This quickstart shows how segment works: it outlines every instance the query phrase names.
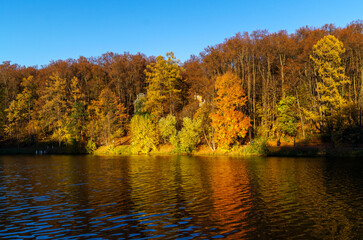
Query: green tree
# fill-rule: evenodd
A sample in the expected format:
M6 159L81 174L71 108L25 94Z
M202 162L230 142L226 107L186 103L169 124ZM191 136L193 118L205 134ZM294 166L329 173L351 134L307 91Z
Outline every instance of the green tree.
M181 95L180 97L182 79L181 74L182 68L178 65L179 61L177 60L172 52L166 54L167 58L166 61L163 56L158 56L155 63L147 66L147 70L145 70L148 85L146 89L147 91L147 99L145 103L145 109L155 117L158 119L166 113L175 114L177 108L181 101Z
M157 146L159 142L158 137L157 125L151 117L147 114L143 115L134 115L131 121L130 125L131 135L132 139L133 153L144 153L144 154L148 153L152 150L156 150Z
M279 128L282 134L287 135L291 137L296 137L297 131L297 120L298 120L296 107L295 106L296 102L296 98L292 96L287 95L285 98L281 99L278 105L278 113L279 111L278 124Z

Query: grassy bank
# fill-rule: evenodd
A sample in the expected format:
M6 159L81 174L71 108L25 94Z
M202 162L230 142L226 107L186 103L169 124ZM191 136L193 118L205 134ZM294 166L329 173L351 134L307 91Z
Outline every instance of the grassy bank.
M266 155L265 151L263 152L259 150L253 150L244 146L235 147L230 150L219 149L212 151L208 146L204 145L199 146L196 150L190 153L182 153L177 151L173 145L167 144L159 145L157 149L152 151L147 154L152 155L197 155L195 156L202 155L207 155L214 156L212 155L221 156L243 156L262 155ZM110 145L112 146L102 146L97 149L94 153L94 155L106 155L115 156L119 155L128 156L134 155L132 149L132 145L124 145L116 146Z
M280 147L258 144L252 145L237 146L229 150L218 149L213 152L208 146L204 145L199 146L196 150L188 155L202 156L264 156L287 157L340 157L363 158L363 147L336 147L336 148L324 146L282 146ZM112 145L108 146L100 146L94 153L94 155L105 156L129 156L133 155L131 145L121 145L117 146ZM19 155L23 154L32 155L36 153L36 147L2 147L0 150L0 155ZM159 146L157 150L151 151L148 155L187 155L186 153L178 153L173 146L168 144L164 144ZM59 148L49 149L47 154L81 154L72 148L62 147L64 148Z
M218 149L213 152L207 145L202 145L188 155L203 156L268 156L291 157L350 157L354 158L363 157L363 148L345 147L335 147L337 148L318 146L285 146L281 147L267 146L254 146L248 145L236 147L229 150ZM97 149L94 154L97 155L128 156L132 156L132 145L122 145L117 147L109 146L103 146ZM157 150L149 152L149 155L185 155L185 153L177 153L172 145L165 144L159 146Z

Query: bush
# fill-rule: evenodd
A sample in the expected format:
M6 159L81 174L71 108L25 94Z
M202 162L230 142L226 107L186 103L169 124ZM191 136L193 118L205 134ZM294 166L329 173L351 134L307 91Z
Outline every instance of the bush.
M145 154L150 152L152 150L156 150L158 142L158 135L157 128L155 123L149 115L135 115L131 120L130 127L132 139L132 144L133 148L132 152L136 154L141 153Z
M183 119L183 128L179 132L177 138L178 142L177 147L178 151L184 153L189 153L193 151L196 147L200 140L200 137L202 129L201 127L202 125L202 120L198 118L198 119L191 120L191 119L187 117Z
M129 145L122 145L115 147L114 151L115 155L131 155L132 153L131 149Z
M243 148L243 153L246 155L266 155L268 152L267 143L267 139L263 138L265 139L255 139Z
M96 151L97 147L96 148L96 143L91 140L93 139L89 139L87 143L86 148L87 153L92 154Z
M160 134L164 141L164 142L168 142L174 145L175 147L176 143L176 137L177 133L176 126L176 117L170 114L165 118L161 118L158 125Z

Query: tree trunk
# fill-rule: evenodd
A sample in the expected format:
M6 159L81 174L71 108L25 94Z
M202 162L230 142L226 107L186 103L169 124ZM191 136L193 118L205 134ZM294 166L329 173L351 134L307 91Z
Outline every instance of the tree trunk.
M279 57L281 70L281 83L282 95L282 99L286 98L285 97L285 93L284 74L284 72L285 56L282 56L280 53Z
M359 111L360 109L359 114L360 124L362 127L363 122L362 124L362 119L363 103L363 67L361 67L361 86L359 96Z
M256 126L256 77L255 66L255 62L253 58L253 64L252 69L253 71L252 75L253 73L253 98L252 102L253 108L253 128L255 132Z
M300 119L302 128L303 137L304 141L306 139L305 130L303 115L302 114L299 100L297 91L296 90L296 94L297 104L298 106Z

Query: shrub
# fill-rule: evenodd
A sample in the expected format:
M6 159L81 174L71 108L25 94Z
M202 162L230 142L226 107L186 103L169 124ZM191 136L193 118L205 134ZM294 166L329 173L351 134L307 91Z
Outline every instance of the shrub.
M164 142L168 142L174 145L175 147L176 143L176 137L177 133L176 126L176 117L170 114L165 118L161 118L158 125L160 134L164 141Z
M264 139L255 139L243 148L243 153L247 155L266 155L268 152L267 143L267 139L263 138Z
M191 119L187 117L183 119L183 128L179 132L177 138L178 142L177 147L178 151L184 153L189 153L193 151L196 147L199 141L200 141L200 137L202 130L201 126L202 124L202 120L198 118L198 119L191 120Z
M155 123L149 115L136 115L131 119L130 128L131 132L133 149L133 153L137 154L140 153L144 153L144 154L148 153L152 150L156 150L158 142L158 135L157 128Z
M86 148L87 153L92 154L96 151L97 147L96 148L96 143L91 140L93 139L89 139L87 143Z

